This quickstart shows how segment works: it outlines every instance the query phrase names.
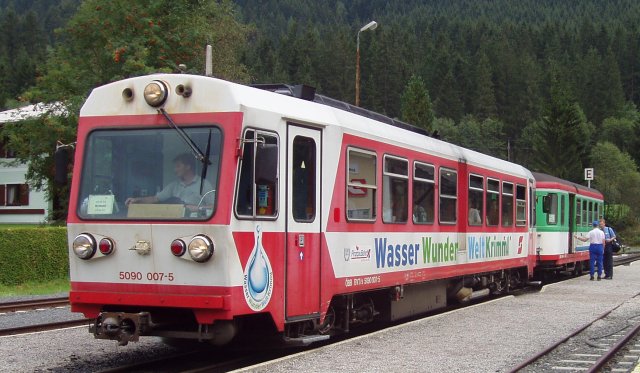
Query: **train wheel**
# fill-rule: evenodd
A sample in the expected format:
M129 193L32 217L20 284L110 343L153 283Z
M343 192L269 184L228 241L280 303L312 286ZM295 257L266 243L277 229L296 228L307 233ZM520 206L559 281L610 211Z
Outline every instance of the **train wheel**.
M325 334L329 333L334 326L336 318L335 312L333 308L334 307L329 307L325 316L323 323L319 326L318 331L321 334Z

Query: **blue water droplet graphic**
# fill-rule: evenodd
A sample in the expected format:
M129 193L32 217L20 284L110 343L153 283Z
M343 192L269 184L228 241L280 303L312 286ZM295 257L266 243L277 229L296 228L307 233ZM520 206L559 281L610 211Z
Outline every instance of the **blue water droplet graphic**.
M255 245L249 266L248 275L248 289L252 298L257 301L261 301L266 295L266 289L269 282L269 269L264 257L265 256L264 249L261 242L261 234L260 227L257 227L255 235Z

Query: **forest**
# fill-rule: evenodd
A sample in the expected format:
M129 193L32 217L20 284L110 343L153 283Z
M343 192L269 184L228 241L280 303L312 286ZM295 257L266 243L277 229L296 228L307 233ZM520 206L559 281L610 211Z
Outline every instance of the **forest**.
M76 105L95 86L126 77L157 71L175 71L177 63L186 63L191 72L202 73L202 50L207 42L214 46L216 76L244 83L284 83L313 85L319 93L352 103L355 98L356 38L361 27L373 19L379 24L375 30L360 32L361 106L422 127L446 140L582 184L584 167L596 168L594 186L604 192L609 206L628 206L630 210L616 208L608 213L618 224L631 225L640 215L640 175L636 167L640 159L640 41L640 3L636 1L476 0L387 1L377 0L252 0L218 1L184 0L177 5L167 0L141 0L132 5L120 0L0 0L0 108L11 108L31 102L61 101ZM17 130L5 129L5 135L15 139L14 148L30 160L25 141L20 142ZM61 121L56 135L72 137L74 125ZM33 176L46 174L44 169Z

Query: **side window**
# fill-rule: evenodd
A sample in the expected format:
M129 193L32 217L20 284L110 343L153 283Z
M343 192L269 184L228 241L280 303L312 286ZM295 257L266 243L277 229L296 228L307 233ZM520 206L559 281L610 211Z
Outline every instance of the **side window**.
M565 199L566 199L564 195L561 195L560 198L560 223L563 227L565 223Z
M371 221L376 218L376 211L375 206L377 186L376 173L376 154L372 152L348 148L347 153L347 216L348 220L358 220Z
M243 217L275 217L277 212L278 168L278 138L273 134L252 130L247 130L243 142L243 147L238 186L236 196L236 214Z
M513 183L503 182L502 189L502 225L506 227L513 225L514 201L514 196Z
M582 224L581 219L582 216L581 211L581 205L582 201L578 199L576 199L576 218L575 222L576 226L580 226Z
M526 226L526 187L523 185L516 185L516 226Z
M497 226L499 223L499 202L500 196L499 185L499 181L494 179L487 179L486 200L486 221L488 226Z
M384 158L383 181L383 222L388 223L406 223L408 218L408 160L386 155Z
M589 221L588 208L588 202L586 201L582 201L582 224L583 226L587 226L591 223Z
M413 193L412 197L413 205L413 222L417 224L432 224L434 221L434 209L435 204L434 200L435 196L435 166L418 162L414 162L413 183Z
M454 170L444 168L440 168L440 177L439 210L439 219L440 223L449 224L455 224L457 220L457 172Z
M558 195L555 193L549 193L548 196L550 199L550 210L547 215L547 224L552 225L557 225L558 223L558 219L557 215L558 211Z
M301 136L296 136L293 141L293 153L292 166L293 170L292 191L292 211L294 219L299 222L311 222L315 219L316 209L315 201L316 191L316 144L314 140L310 138Z
M484 210L484 203L483 199L484 191L484 178L481 176L473 175L469 175L469 187L468 196L469 202L468 224L470 225L477 226L482 225L482 218Z

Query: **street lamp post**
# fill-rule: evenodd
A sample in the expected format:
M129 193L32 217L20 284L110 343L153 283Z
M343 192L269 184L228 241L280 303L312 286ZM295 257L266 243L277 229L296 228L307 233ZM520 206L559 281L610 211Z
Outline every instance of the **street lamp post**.
M357 34L357 38L356 61L356 71L355 94L355 106L360 106L360 56L359 45L360 33L364 31L371 30L375 30L378 25L376 21L371 21L360 29Z

